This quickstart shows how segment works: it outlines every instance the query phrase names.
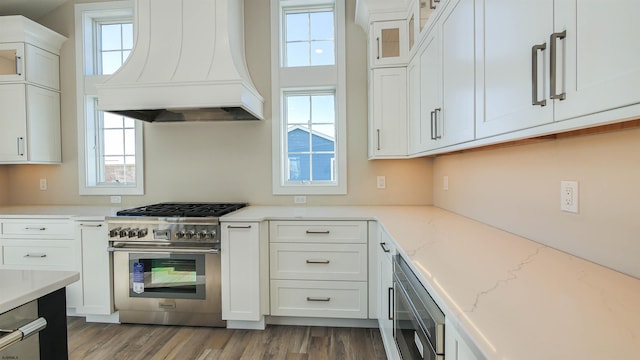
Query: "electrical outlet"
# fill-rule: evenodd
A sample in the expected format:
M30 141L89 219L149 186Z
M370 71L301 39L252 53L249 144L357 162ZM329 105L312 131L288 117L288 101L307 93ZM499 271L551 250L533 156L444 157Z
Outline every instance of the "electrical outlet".
M41 180L40 178L39 186L40 190L42 190L43 191L48 189L47 179L46 178L42 178Z
M117 203L117 204L121 203L121 196L111 196L110 198L110 202L113 203Z
M307 201L306 196L294 196L294 203L297 204L305 204Z
M561 203L561 210L567 212L574 213L578 213L578 200L579 196L578 187L578 181L561 181L561 191L560 195Z
M377 176L377 188L380 189L385 189L386 187L386 177L384 176Z

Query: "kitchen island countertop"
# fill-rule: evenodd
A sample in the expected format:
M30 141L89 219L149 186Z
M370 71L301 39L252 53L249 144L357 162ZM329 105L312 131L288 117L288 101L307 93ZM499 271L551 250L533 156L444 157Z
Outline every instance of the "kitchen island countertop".
M410 261L410 265L445 313L469 338L487 359L563 359L610 359L614 360L639 359L640 353L640 279L635 278L462 216L431 206L280 206L251 206L223 217L221 222L241 222L271 220L377 220L398 245L400 254Z
M18 270L0 269L0 314L8 311L60 289L79 280L80 277L78 272L70 271L29 270Z

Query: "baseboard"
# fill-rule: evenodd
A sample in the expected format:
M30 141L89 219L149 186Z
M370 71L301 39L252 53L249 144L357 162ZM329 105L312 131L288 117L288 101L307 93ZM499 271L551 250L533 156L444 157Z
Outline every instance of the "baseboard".
M378 328L378 321L375 319L353 319L331 318L292 317L269 316L267 318L267 324L274 325L284 325L307 326L341 327L372 328Z

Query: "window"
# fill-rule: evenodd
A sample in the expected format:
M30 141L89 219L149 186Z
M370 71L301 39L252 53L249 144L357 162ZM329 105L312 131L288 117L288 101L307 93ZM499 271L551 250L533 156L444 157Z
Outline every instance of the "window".
M279 45L272 47L273 110L273 175L273 194L346 194L346 126L344 24L344 0L327 1L317 0L272 0L272 42Z
M78 110L79 194L94 195L130 195L143 194L143 179L142 128L141 122L121 116L97 110L96 104L97 96L95 85L103 82L122 66L131 52L133 45L133 4L129 1L112 1L114 2L76 4L76 44L77 64L81 64L77 70Z

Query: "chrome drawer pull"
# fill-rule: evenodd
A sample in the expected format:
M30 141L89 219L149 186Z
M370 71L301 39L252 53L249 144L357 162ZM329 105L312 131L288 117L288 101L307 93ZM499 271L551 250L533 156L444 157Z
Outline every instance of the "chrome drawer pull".
M44 227L26 227L25 230L30 231L44 231L47 229Z
M47 255L44 253L28 253L23 257L28 258L45 258Z
M228 225L227 228L230 229L250 229L252 226L251 225L241 226Z
M391 251L388 247L385 242L381 242L383 243L379 243L381 247L385 253L389 253Z
M306 297L307 301L323 302L327 302L330 301L330 297Z
M330 234L330 232L329 230L319 231L310 230L306 230L306 233L309 234Z
M102 227L102 224L81 224L82 227L86 227L97 228Z
M308 264L329 264L330 262L330 260L319 260L307 259L306 262Z

